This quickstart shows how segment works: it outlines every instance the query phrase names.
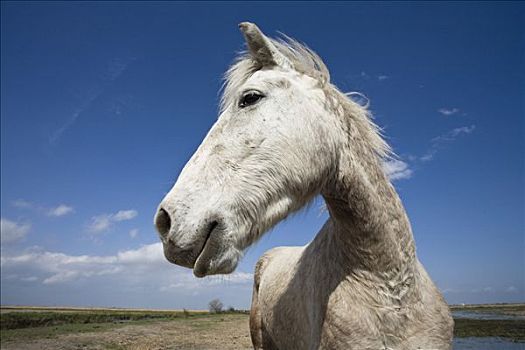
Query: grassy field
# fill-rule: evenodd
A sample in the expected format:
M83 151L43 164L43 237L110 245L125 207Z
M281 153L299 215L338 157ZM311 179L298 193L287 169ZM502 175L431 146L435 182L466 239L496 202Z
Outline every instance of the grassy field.
M455 329L454 331L455 337L499 337L508 339L517 342L525 342L525 320L485 320L463 319L455 319Z
M0 329L5 330L38 327L58 326L72 324L100 324L107 323L114 324L137 321L168 320L191 317L201 317L209 314L205 312L175 311L135 310L107 309L97 309L93 310L85 309L63 309L33 308L2 308L0 320Z
M20 307L16 308L2 307L0 317L1 349L69 349L73 348L96 349L231 349L245 349L251 347L249 333L247 312L233 312L214 314L202 311L138 310L116 309L87 309ZM465 319L455 319L455 337L501 337L518 342L525 342L525 319L495 320ZM452 306L452 311L460 311L525 316L525 304L482 305Z
M470 312L480 314L518 316L522 319L495 320L487 319L475 319L455 318L455 331L454 333L456 337L499 337L508 339L517 342L525 342L525 308L525 304L485 304L481 305L451 305L451 311Z
M146 349L245 349L251 346L248 330L248 313L243 311L214 314L202 311L168 311L146 310L100 309L1 308L0 317L1 349L10 349Z
M521 316L525 316L525 304L474 304L470 305L451 305L450 307L452 311L464 311L486 313L499 314Z

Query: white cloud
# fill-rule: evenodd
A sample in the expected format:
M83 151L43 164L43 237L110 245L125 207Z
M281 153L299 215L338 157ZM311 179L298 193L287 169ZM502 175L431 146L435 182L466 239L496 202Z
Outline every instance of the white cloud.
M116 257L118 261L128 264L155 263L165 262L165 260L163 252L162 243L157 243L152 244L148 245L145 245L138 249L134 250L129 250L118 253Z
M60 204L60 205L54 208L49 209L47 215L50 216L58 217L66 215L74 212L74 208L70 206L68 206L64 204Z
M113 215L113 220L116 221L121 221L130 220L137 216L137 214L138 214L136 210L122 210Z
M26 209L27 208L31 208L35 205L31 202L27 201L23 199L17 199L12 202L12 204L14 207Z
M424 155L420 157L420 160L424 162L427 162L432 160L437 152L437 150L432 148L426 152Z
M60 204L55 207L49 207L33 202L22 199L18 199L11 202L14 207L22 209L29 209L34 211L40 214L44 214L51 217L58 217L66 215L74 212L75 211L73 207L65 204Z
M189 298L186 303L198 303L204 307L208 301L215 297L230 299L229 304L235 303L241 292L243 305L247 306L253 281L253 273L237 272L224 276L211 276L203 278L194 277L192 271L169 263L164 256L161 242L121 251L113 255L100 256L94 255L70 255L58 252L46 251L40 248L33 248L17 254L2 254L1 258L2 280L9 280L8 286L12 287L19 283L32 283L36 295L40 295L44 290L48 297L53 298L53 291L58 289L62 295L67 290L84 290L79 286L89 286L89 293L103 296L109 293L117 298L124 299L132 294L144 298L144 289L148 290L147 295L154 299L162 297L172 307L188 307L176 298ZM203 295L202 301L192 300L195 294ZM77 303L82 303L80 296ZM172 304L175 300L180 304ZM59 299L54 303L60 303Z
M462 135L466 135L471 134L476 128L475 124L470 126L466 126L455 128L443 134L433 138L431 141L431 146L424 155L419 158L421 161L426 162L432 160L437 153L440 148L445 144L450 143L454 141Z
M31 227L31 223L18 223L1 217L0 222L0 235L2 244L15 242L21 240L26 236L29 231Z
M466 126L460 127L453 129L448 132L434 138L432 140L433 143L440 143L453 141L459 136L462 134L468 134L472 133L475 129L475 125L470 125L472 126Z
M116 213L112 214L103 214L92 217L90 222L88 226L88 231L92 233L100 233L108 230L114 223L134 219L139 213L135 210L121 210Z
M91 221L88 227L88 231L92 232L93 233L99 233L105 231L109 229L111 225L111 215L106 214L102 214L102 215L95 216L91 218Z
M125 265L138 262L149 263L156 260L160 260L155 244L150 246L145 246L136 250L127 251L111 256L77 255L69 255L62 253L53 252L38 250L30 250L17 255L12 255L2 256L1 265L3 271L17 271L32 272L31 276L39 276L35 280L41 279L43 284L54 284L68 282L84 278L88 278L105 275L116 274L122 271ZM135 262L129 258L130 255L137 257ZM154 254L152 259L150 255L153 249Z
M390 180L395 181L395 180L408 179L412 176L413 171L409 167L409 166L406 162L396 159L391 159L383 162L383 168Z
M443 115L448 116L454 115L460 112L461 111L457 108L444 108L446 107L438 109L438 112Z
M379 81L383 81L384 80L389 79L389 76L385 75L378 75L377 78Z
M129 236L132 238L136 238L138 236L139 230L137 229L133 229L129 231Z
M235 272L229 275L213 276L207 277L204 281L197 279L193 276L188 274L180 277L175 283L171 283L166 285L162 285L159 289L160 292L169 292L183 288L186 289L193 289L205 286L209 287L212 286L224 285L225 283L230 284L251 285L253 282L253 274L244 272Z
M515 293L519 290L514 286L509 286L506 290L506 292L511 293Z

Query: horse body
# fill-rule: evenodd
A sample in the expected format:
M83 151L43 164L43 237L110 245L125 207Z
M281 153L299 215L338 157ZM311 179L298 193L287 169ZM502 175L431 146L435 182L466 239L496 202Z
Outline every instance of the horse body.
M168 261L191 268L197 277L232 272L246 248L277 223L304 206L317 195L323 195L330 218L312 242L304 247L284 247L270 250L257 262L250 323L253 347L269 349L451 349L453 322L447 305L417 259L411 227L399 197L381 167L390 152L366 109L353 101L331 84L328 71L320 58L308 48L293 41L286 43L270 40L252 23L242 23L240 27L247 41L249 53L238 60L228 71L219 119L181 173L175 185L161 203L155 221Z
M417 268L415 282L418 286L418 300L414 300L412 304L400 306L396 303L386 304L381 293L386 287L384 285L364 284L362 279L350 276L341 271L342 278L336 279L327 276L327 269L334 271L341 270L339 264L328 254L321 253L329 243L331 235L329 229L324 228L312 243L305 247L280 247L267 252L259 261L256 271L250 319L250 328L253 345L258 349L450 349L452 323L447 306L421 266Z

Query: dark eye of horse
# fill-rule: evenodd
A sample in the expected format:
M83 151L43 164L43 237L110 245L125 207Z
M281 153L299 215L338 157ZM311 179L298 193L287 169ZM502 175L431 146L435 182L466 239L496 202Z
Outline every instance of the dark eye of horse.
M241 100L239 102L239 107L242 108L253 105L263 98L265 96L255 91L250 91L242 96Z

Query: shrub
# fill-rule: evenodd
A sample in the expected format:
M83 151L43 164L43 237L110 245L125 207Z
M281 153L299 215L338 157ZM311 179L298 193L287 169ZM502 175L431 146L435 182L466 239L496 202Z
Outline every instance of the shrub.
M218 299L213 299L208 303L210 313L218 313L222 312L223 307L223 303Z

